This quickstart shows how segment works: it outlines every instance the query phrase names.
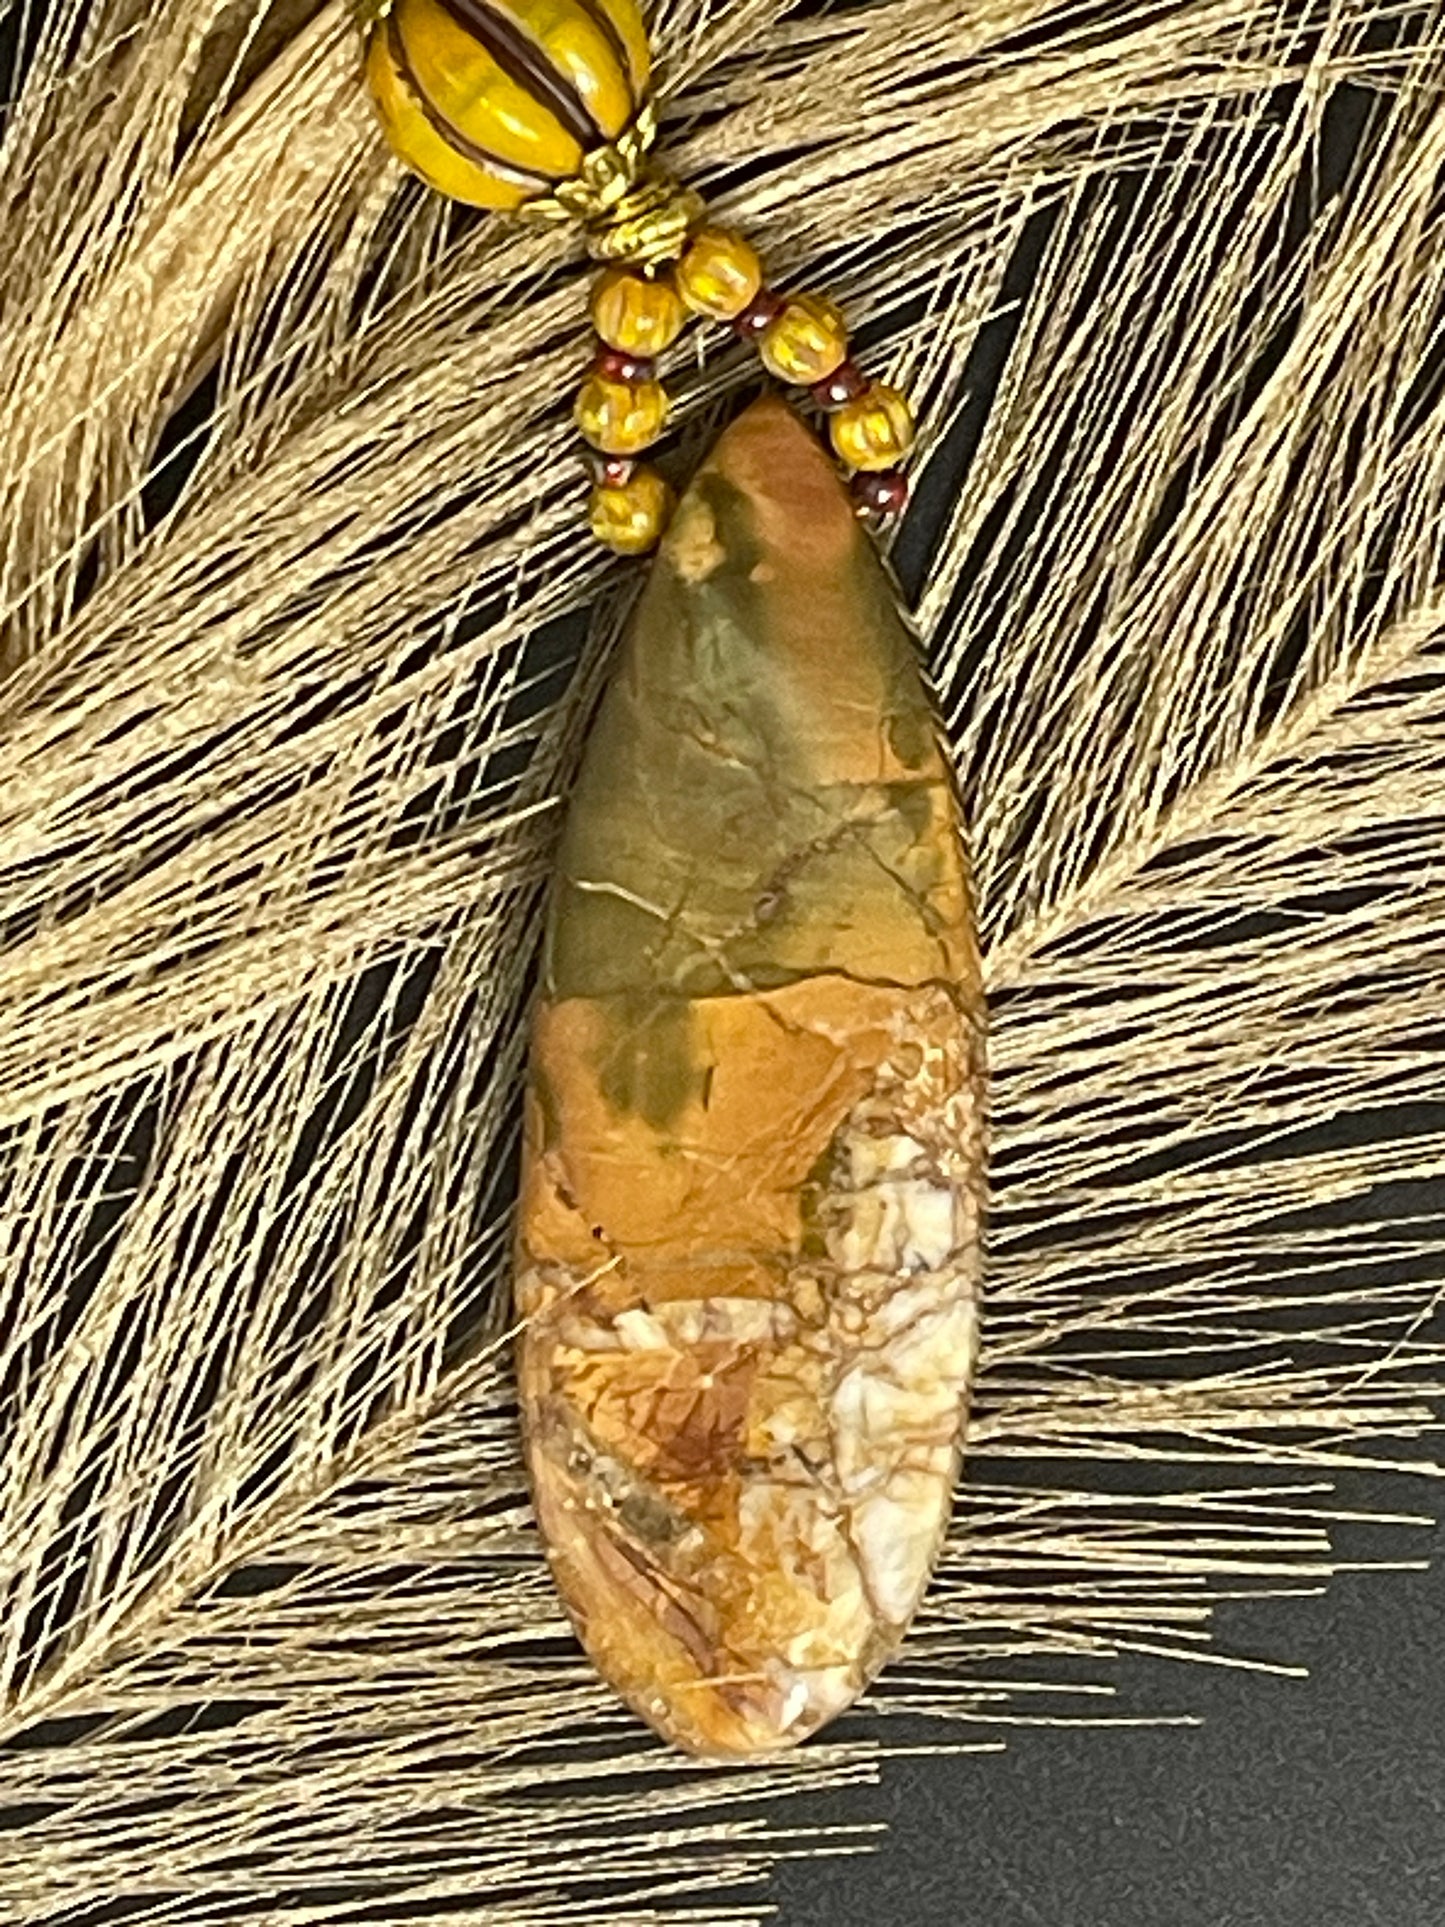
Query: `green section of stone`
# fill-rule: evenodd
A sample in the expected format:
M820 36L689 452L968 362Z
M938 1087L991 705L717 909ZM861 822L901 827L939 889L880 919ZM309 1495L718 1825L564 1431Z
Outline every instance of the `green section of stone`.
M922 768L928 765L936 753L937 736L932 715L926 712L921 714L917 709L900 707L888 717L886 725L890 746L901 763L910 768Z
M607 1042L595 1066L600 1091L615 1112L638 1115L661 1134L676 1125L690 1101L704 1098L708 1069L693 1057L691 1005L677 998L659 997L650 989L630 989L609 999L605 1006L608 1028Z
M835 545L844 558L848 634L822 639L837 665L831 700L872 705L877 768L918 769L917 781L834 781L839 752L817 741L818 692L779 635L775 584L791 564L761 540L752 502L723 475L706 468L685 498L649 580L584 756L562 845L544 963L549 995L702 997L774 986L823 969L892 979L869 964L889 932L917 932L917 961L903 981L940 973L928 953L940 922L929 895L941 887L940 842L954 835L955 805L937 753L937 726L916 653L882 566L838 487L838 514L850 519ZM618 1100L662 1119L687 1081L668 1044L628 1026L648 1066L616 1075Z
M556 1095L550 1080L534 1061L531 1079L531 1090L535 1098L541 1129L541 1144L544 1149L551 1148L560 1141L562 1133L562 1118Z

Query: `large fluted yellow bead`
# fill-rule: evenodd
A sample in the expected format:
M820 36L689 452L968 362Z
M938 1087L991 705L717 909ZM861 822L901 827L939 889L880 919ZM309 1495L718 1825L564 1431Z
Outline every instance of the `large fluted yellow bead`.
M442 192L480 206L509 208L550 193L559 181L577 174L584 154L615 139L632 123L644 100L648 73L648 40L634 0L392 0L369 31L365 74L386 135L398 158Z
M916 432L911 406L900 392L884 383L872 382L860 397L843 405L831 415L829 425L833 447L840 460L853 469L871 471L890 469L903 459L912 447Z
M643 466L619 485L599 484L593 491L589 512L590 528L597 540L620 554L642 555L656 545L667 524L672 506L672 493L664 479L653 468Z
M574 418L583 437L594 447L607 454L633 455L652 445L662 434L668 414L668 401L662 385L655 381L622 382L597 373L589 376L579 392Z
M766 368L780 381L806 387L824 379L840 365L847 353L847 327L842 313L834 304L821 297L805 294L792 297L759 338L759 354Z
M651 278L619 266L602 272L593 288L591 303L592 322L600 339L609 346L634 355L654 357L678 338L687 314L677 290L666 280Z
M695 236L677 264L675 272L678 290L684 302L695 312L717 320L732 320L748 306L762 286L762 266L758 255L746 239L732 229L704 228Z
M399 159L433 189L470 205L493 209L513 209L543 190L531 178L490 156L485 165L454 144L450 131L441 131L428 114L400 54L395 31L384 22L374 29L368 43L365 71L371 97L387 141Z

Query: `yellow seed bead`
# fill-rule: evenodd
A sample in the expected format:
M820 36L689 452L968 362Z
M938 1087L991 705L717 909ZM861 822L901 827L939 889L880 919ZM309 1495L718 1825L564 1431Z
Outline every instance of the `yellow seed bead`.
M769 324L759 340L759 353L767 370L784 383L803 386L818 383L837 368L847 354L847 330L843 314L834 304L818 296L802 295L790 298L781 313Z
M668 414L668 401L662 385L656 381L622 382L595 374L588 377L578 395L575 417L580 432L591 445L607 454L634 455L654 443L662 434Z
M670 517L673 496L665 480L650 467L640 467L626 483L616 486L601 484L593 489L589 512L590 527L597 540L618 553L632 555L645 553L657 543Z
M612 268L601 274L593 288L590 311L597 334L608 346L637 355L654 357L676 339L686 321L686 311L677 291L668 280L653 280L624 268Z
M911 407L902 393L882 383L872 382L859 398L842 406L830 416L830 432L834 450L842 462L855 470L880 471L893 467L909 453L915 438L915 426Z
M762 286L762 266L758 254L740 233L723 228L705 228L695 235L675 269L677 287L683 301L695 312L718 320L732 320L747 307Z

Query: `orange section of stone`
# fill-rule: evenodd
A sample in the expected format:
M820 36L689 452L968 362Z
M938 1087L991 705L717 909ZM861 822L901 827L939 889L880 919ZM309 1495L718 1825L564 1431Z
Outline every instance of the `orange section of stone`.
M831 1304L838 1276L812 1217L827 1188L827 1155L850 1114L923 1130L907 1109L926 1062L936 1065L930 1108L968 1076L967 1021L943 994L815 979L767 994L708 1000L690 1008L691 1049L713 1072L667 1133L611 1109L600 1089L610 1014L578 999L539 1013L537 1050L550 1092L551 1139L530 1142L521 1239L528 1323L521 1355L535 1497L560 1587L594 1660L638 1711L678 1744L707 1755L768 1751L803 1737L854 1697L902 1631L871 1604L846 1502L828 1471L835 1444L828 1401L849 1347ZM921 1570L929 1563L947 1508L947 1475L938 1478ZM949 1466L954 1419L937 1435Z
M900 992L841 979L815 979L765 995L712 999L685 1006L689 1021L685 1045L693 1095L666 1131L608 1101L603 1082L618 1053L645 1048L612 1004L575 998L539 1009L534 1032L534 1065L564 1123L560 1141L531 1161L523 1207L528 1247L537 1256L571 1264L598 1256L597 1228L605 1231L605 1251L658 1271L652 1295L774 1295L777 1255L799 1249L803 1186L845 1114L870 1086L886 1051ZM614 1273L597 1287L599 1299L618 1310L636 1296ZM727 1268L727 1281L700 1275L703 1265Z

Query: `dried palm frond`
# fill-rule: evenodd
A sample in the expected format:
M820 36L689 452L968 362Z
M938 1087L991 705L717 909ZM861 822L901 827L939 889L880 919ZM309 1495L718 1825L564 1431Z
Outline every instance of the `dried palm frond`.
M747 1773L706 1770L660 1753L591 1677L561 1623L525 1511L509 1395L504 1278L523 1000L558 805L631 578L603 566L580 529L565 398L585 326L573 243L443 211L386 163L360 98L344 12L100 0L35 27L0 157L0 560L6 752L0 771L0 1594L1 1802L28 1825L0 1830L0 1918L63 1922L121 1896L133 1921L265 1919L754 1920L755 1882L792 1842L784 1796L868 1778L891 1711L924 1709L987 1737L1024 1692L1133 1647L1207 1653L1213 1589L1309 1587L1330 1569L1330 1474L1352 1463L1427 1463L1441 1360L1430 1319L1440 1272L1428 1191L1445 1169L1445 682L1442 651L1445 22L1437 5L1173 0L1152 8L899 0L800 18L773 4L671 0L657 20L669 155L789 268L837 291L925 407L928 487L898 547L949 712L972 815L994 1011L995 1201L987 1336L970 1468L934 1602L900 1665L839 1741ZM748 368L724 350L689 377L684 457L702 445Z

